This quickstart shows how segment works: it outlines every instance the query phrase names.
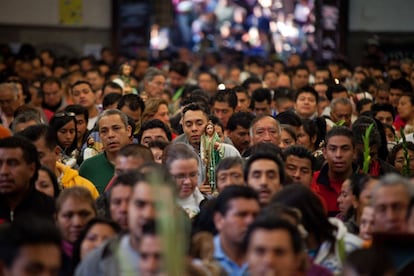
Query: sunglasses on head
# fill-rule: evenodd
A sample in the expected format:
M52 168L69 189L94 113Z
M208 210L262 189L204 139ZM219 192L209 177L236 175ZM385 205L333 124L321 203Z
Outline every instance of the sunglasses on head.
M54 116L54 117L58 118L63 117L75 117L76 115L75 113L71 112L57 112L59 113L55 113Z

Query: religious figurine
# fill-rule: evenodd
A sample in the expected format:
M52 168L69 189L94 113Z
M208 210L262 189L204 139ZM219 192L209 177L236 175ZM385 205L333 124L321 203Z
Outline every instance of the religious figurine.
M131 94L129 93L137 94L136 86L136 82L131 75L132 71L132 66L127 63L123 63L120 67L119 77L113 81L120 85L123 89L123 94Z
M92 137L89 137L87 140L87 148L85 148L83 155L83 160L85 160L98 154L102 151L102 144L97 142L94 141L96 140Z
M200 152L202 160L204 163L206 171L206 183L210 185L213 194L216 190L216 180L215 173L216 167L220 161L224 156L224 148L222 145L221 140L216 131L215 132L215 127L213 123L209 121L206 127L205 132L201 137L201 147Z

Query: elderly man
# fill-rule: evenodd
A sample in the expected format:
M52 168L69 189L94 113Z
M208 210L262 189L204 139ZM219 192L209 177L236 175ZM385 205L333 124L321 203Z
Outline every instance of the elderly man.
M406 179L396 174L390 174L381 179L372 192L372 205L374 209L374 231L379 232L395 233L404 232L407 230L407 225L406 220L410 199L413 195L413 190L409 181Z
M278 146L280 142L280 135L281 131L279 122L273 117L269 115L263 115L265 116L260 116L254 119L250 127L251 145L255 145L261 142L268 142Z

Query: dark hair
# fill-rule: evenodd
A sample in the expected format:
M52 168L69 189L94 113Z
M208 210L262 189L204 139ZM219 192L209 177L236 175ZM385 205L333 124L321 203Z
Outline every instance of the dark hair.
M236 130L237 126L241 126L242 128L249 129L251 123L255 117L252 113L248 112L236 112L232 114L228 121L226 129L230 131L232 131Z
M330 139L331 138L335 136L342 136L346 137L350 139L353 147L355 147L355 143L353 133L353 131L346 127L342 126L335 126L326 134L324 147L326 148L327 145Z
M71 86L71 90L72 94L73 92L74 87L82 84L86 84L89 87L94 94L95 92L92 87L92 85L87 81L83 80L79 80L77 81L73 84Z
M59 112L54 114L49 123L50 127L54 130L56 137L57 144L61 147L62 151L69 156L71 155L72 151L76 149L77 147L77 130L76 132L77 126L76 119L73 113L63 112ZM75 135L74 139L71 144L68 148L64 148L64 147L60 142L57 135L58 131L73 120L75 127Z
M18 135L18 136L7 137L0 140L0 148L11 149L17 149L15 148L21 149L23 158L27 164L35 164L35 170L33 175L30 180L30 185L33 186L38 177L38 171L40 167L40 163L38 153L36 148L31 141L26 138L22 136Z
M271 103L272 99L272 97L271 90L267 88L257 88L259 89L254 90L251 97L251 107L254 108L255 108L255 102L261 102L265 101L269 104Z
M238 85L235 86L231 89L235 92L233 93L244 93L249 99L249 95L247 90L244 86ZM236 95L237 97L237 94Z
M46 172L52 183L54 191L54 198L56 199L59 195L61 191L60 188L57 178L55 174L52 170L47 167L43 165L41 165L39 169L40 172L40 170Z
M186 112L190 110L193 111L201 111L208 117L210 114L209 109L208 111L207 106L205 106L199 103L190 103L183 108L182 112L182 116L184 116Z
M168 127L168 126L164 124L161 120L157 119L152 119L147 121L142 124L140 129L137 135L137 139L140 144L144 131L145 131L149 129L159 128L163 130L165 133L168 139L168 141L171 141L172 140L172 136L171 131Z
M294 75L300 70L306 70L309 74L309 70L307 66L303 65L299 65L295 67L294 67L292 71L293 75Z
M48 149L53 150L54 150L57 145L56 135L53 129L49 126L45 124L38 124L40 125L36 125L30 126L25 129L17 134L17 136L25 137L26 138L32 142L35 142L42 138L45 140L45 144Z
M363 107L368 104L373 103L372 99L364 98L357 101L356 105L356 109L359 115L361 112ZM414 98L413 96L413 100L414 102Z
M228 104L234 111L237 106L237 104L238 102L236 93L232 90L230 89L227 89L223 90L219 90L213 97L211 101L211 102L213 106L215 102L224 102Z
M65 107L64 111L69 112L71 112L75 114L76 115L83 115L86 123L88 122L89 114L88 110L84 107L78 104L74 105L69 105Z
M408 80L403 77L400 78L395 80L390 81L389 89L395 89L400 90L403 92L407 92L412 93L412 88L411 84Z
M218 173L219 172L223 170L227 170L236 166L240 166L243 170L243 159L239 157L235 156L231 157L226 157L222 159L221 159L216 168L216 177Z
M143 112L145 108L145 104L140 96L133 94L128 94L124 95L120 98L118 103L117 108L120 109L125 106L127 106L130 110L135 111L139 110L140 108L141 112Z
M393 166L394 166L397 153L401 150L403 149L403 143L398 143L400 144L397 144L393 147L388 156L388 162ZM409 141L407 141L406 144L407 150L414 152L414 143ZM413 171L412 173L414 173Z
M93 226L99 224L103 224L112 228L112 230L116 233L120 233L121 229L119 225L113 221L105 218L96 217L96 218L91 219L86 225L84 229L80 233L78 238L74 244L73 250L72 263L72 267L75 268L80 263L81 259L81 248L82 244L86 237L86 236Z
M253 84L262 84L261 80L257 77L249 77L243 81L242 86L246 89L248 90L250 85Z
M177 60L172 62L169 68L169 72L175 72L179 74L180 76L187 77L189 72L189 66L185 62Z
M363 143L363 135L364 135L367 128L372 124L374 124L374 126L370 134L369 141L370 145L378 144L378 146L380 146L382 142L382 138L380 135L376 121L372 118L367 116L362 115L364 116L361 116L353 123L352 128L353 138L354 144L358 144L362 145Z
M381 111L388 112L392 115L393 121L395 118L395 111L394 107L390 104L386 103L384 104L380 104L376 103L371 106L372 117L373 116L374 118L377 114L377 113Z
M277 114L275 117L276 120L282 125L287 125L295 127L299 127L302 125L302 121L301 118L294 112L289 110Z
M292 184L284 187L282 190L275 194L270 203L279 203L290 207L297 208L302 214L302 221L304 226L307 231L315 236L315 238L319 245L327 240L333 243L336 240L334 234L335 228L329 221L325 210L320 198L311 190L306 186L299 184Z
M215 208L214 209L214 213L218 212L224 216L225 216L230 207L230 202L231 200L241 198L254 200L257 202L259 202L258 196L256 192L251 188L246 186L235 185L232 185L225 187L218 196L216 200Z
M245 236L244 241L243 247L247 250L254 232L261 229L268 231L280 230L284 230L289 233L290 239L290 243L292 247L295 254L296 255L300 254L303 250L304 247L302 238L298 229L295 225L293 225L286 220L280 218L273 214L265 214L267 215L262 215L256 218L254 222L251 224L249 226Z
M44 87L45 84L49 84L56 83L58 86L60 90L62 88L62 84L59 78L55 77L48 77L46 78L42 81L40 86L42 91L43 91Z
M108 82L107 82L103 85L102 89L102 93L103 93L106 87L110 87L110 88L119 90L121 95L122 95L122 87L118 84L114 82L110 81ZM117 94L119 93L114 93ZM111 94L110 92L109 94Z
M343 265L351 268L355 275L367 275L376 276L395 275L395 270L392 259L389 255L383 248L377 247L372 247L368 248L357 249L351 252L347 257ZM410 273L406 274L402 273L401 275L409 275Z
M349 93L348 92L348 90L343 85L337 84L332 84L334 85L329 85L327 90L326 92L326 96L330 102L333 98L333 94L345 92Z
M151 150L150 152L149 148L140 144L129 144L124 146L118 151L117 156L130 157L130 156L136 158L141 158L146 161L153 160L153 156Z
M313 172L314 168L315 167L313 167L316 161L315 158L310 151L305 148L305 147L297 145L294 145L287 148L283 151L283 161L286 161L288 156L295 156L302 159L308 159L311 163L311 168Z
M122 95L117 93L108 93L110 94L105 95L102 101L102 106L105 111L109 106L110 106L118 102L119 102L122 97Z
M365 189L367 184L372 178L371 176L363 173L356 173L358 174L354 174L349 178L350 182L350 189L352 193L355 197L358 202L361 192Z
M274 93L273 97L273 101L274 100L277 102L281 100L287 99L291 101L294 101L295 95L294 91L292 89L285 87L279 87L279 89L278 87Z
M324 118L318 117L314 119L303 119L302 121L302 125L303 129L306 133L311 139L316 136L316 139L314 143L314 149L318 149L320 146L321 142L325 139L326 133L326 122Z
M285 175L284 166L283 162L279 156L272 151L267 151L261 150L263 151L257 151L251 155L250 156L246 162L244 172L244 176L246 183L248 183L247 181L250 169L252 165L255 161L264 159L273 161L277 166L279 170L279 173L280 183L284 184L285 180ZM263 143L266 144L267 146L267 143Z
M301 94L308 93L312 94L315 98L316 103L318 103L319 99L319 95L318 94L314 88L310 86L305 86L301 88L297 91L297 92L295 96L295 102L296 102L298 98Z
M0 227L0 259L8 268L12 267L19 255L24 246L38 245L53 245L60 250L62 240L60 232L54 224L49 220L39 217L34 217L28 216L21 220L17 220L11 224L2 224Z

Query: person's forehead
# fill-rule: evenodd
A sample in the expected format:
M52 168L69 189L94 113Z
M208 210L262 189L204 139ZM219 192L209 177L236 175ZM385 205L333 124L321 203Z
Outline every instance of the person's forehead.
M274 119L267 116L257 121L254 126L255 128L262 127L277 127L278 125L277 121Z
M305 165L310 168L312 167L312 163L310 159L306 158L302 158L294 155L291 155L287 156L285 164L286 163L291 163L299 166L302 165L302 166Z
M115 196L118 197L123 196L127 196L129 197L131 193L132 187L128 185L125 185L121 183L117 185L113 187L112 187L110 195L111 195L111 198Z
M98 125L100 127L102 127L103 123L105 126L110 125L115 125L122 124L123 126L123 121L122 121L120 116L117 114L110 114L112 115L108 115L101 118Z
M303 91L305 92L301 92L297 97L298 99L301 98L309 97L316 98L314 94L313 93L308 91Z
M253 161L250 166L250 170L251 172L254 168L255 171L260 170L267 170L271 169L274 170L278 170L278 164L274 160L266 158L262 158Z
M143 131L142 137L151 136L157 135L158 136L167 136L164 130L160 128L156 127L157 128L146 129L148 130Z
M186 121L202 119L207 119L207 116L203 111L199 110L188 110L183 116L183 120Z
M81 83L77 85L72 88L74 90L86 90L84 89L90 90L90 88L88 84L84 83Z
M234 164L234 165L227 169L223 169L218 171L217 174L225 174L235 172L239 172L243 173L243 168L241 164Z
M4 148L0 148L0 152L3 154L0 154L0 159L1 159L7 156L8 157L14 157L18 159L23 158L23 151L20 147L10 148L2 147Z
M339 146L346 145L352 145L352 139L349 137L341 135L338 135L330 137L328 141L327 140L327 145L335 145Z

